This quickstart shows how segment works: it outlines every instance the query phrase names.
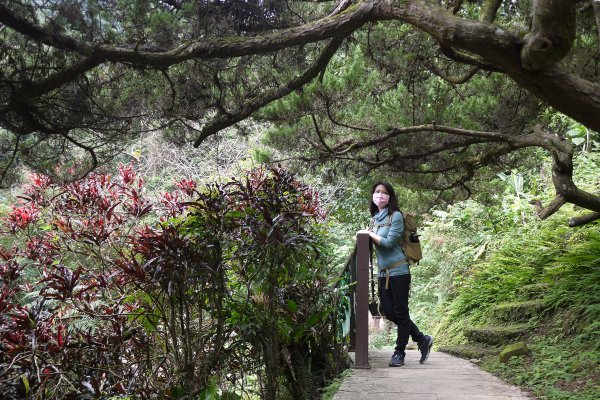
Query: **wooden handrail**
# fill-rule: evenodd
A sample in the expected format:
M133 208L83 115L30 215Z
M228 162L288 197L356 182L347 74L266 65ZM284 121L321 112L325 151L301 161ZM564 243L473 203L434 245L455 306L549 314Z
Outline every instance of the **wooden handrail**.
M357 235L356 268L356 304L355 308L356 318L356 332L355 365L356 368L370 368L368 360L368 315L369 311L368 307L369 299L368 286L369 288L369 244L370 238L367 233L361 233Z
M348 259L342 272L341 277L349 280L348 287L349 287L350 325L349 334L350 346L349 350L355 352L354 368L370 368L368 361L368 304L369 300L368 296L369 274L369 235L365 233L357 234L356 245Z

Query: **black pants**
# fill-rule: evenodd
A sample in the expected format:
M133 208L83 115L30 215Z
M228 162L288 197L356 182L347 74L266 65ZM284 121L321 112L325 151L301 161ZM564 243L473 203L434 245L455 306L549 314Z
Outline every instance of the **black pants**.
M389 278L389 284L388 289L385 288L386 278L379 278L379 297L385 317L397 325L397 331L396 350L404 355L409 336L417 343L421 343L425 336L412 321L410 318L408 304L411 275L405 275L393 276Z

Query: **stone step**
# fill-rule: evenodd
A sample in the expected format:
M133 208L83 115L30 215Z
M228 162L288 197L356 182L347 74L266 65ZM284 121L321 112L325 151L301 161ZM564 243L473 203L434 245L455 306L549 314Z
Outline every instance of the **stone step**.
M543 298L549 287L549 283L536 283L532 284L526 285L521 286L518 290L518 295L526 299L538 299Z
M519 324L513 325L504 326L500 325L496 326L484 326L469 328L465 329L465 336L471 341L493 345L501 345L514 342L514 340L525 336L530 332L531 328L530 324Z
M495 348L490 346L484 346L473 344L464 344L462 345L442 346L438 348L438 352L439 351L462 358L467 359L480 359L488 355L496 354L499 351Z
M539 315L544 308L544 304L543 300L535 299L537 300L530 300L519 302L502 303L496 305L490 309L489 314L493 321L500 322L513 322L517 323L519 322L523 323L528 321L533 317Z

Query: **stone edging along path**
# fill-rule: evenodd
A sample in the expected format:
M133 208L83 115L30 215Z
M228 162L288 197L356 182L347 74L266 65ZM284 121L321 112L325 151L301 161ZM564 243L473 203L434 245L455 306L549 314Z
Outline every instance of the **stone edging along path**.
M346 377L333 399L338 400L404 399L417 400L514 400L534 399L517 387L506 383L494 376L480 369L469 361L439 352L432 352L426 364L419 364L419 351L408 349L404 366L392 368L387 365L393 351L387 350L369 350L369 356L370 369L352 369L350 375Z

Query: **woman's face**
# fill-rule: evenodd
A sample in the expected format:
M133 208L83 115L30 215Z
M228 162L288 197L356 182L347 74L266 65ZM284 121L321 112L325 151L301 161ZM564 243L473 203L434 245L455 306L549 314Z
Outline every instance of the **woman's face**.
M373 203L381 210L388 206L390 196L387 190L384 185L378 185L373 193L372 198Z

